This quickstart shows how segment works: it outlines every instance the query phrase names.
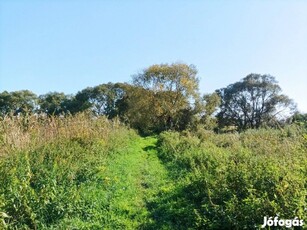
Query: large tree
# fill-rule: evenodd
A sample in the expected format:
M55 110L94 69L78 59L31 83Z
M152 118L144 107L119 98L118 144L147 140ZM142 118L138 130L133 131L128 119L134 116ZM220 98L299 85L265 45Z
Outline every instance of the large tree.
M57 115L68 112L68 110L67 106L68 102L72 100L73 96L67 95L63 94L65 93L55 92L51 92L43 95L40 95L39 98L40 111L43 112L44 112L50 115Z
M133 84L135 88L132 95L133 100L130 100L130 113L136 115L130 117L138 124L137 126L142 127L144 130L156 132L169 129L183 129L190 123L195 107L195 103L199 99L197 71L195 67L196 66L179 63L169 64L154 65L133 76Z
M28 90L22 90L18 91L9 92L5 91L1 93L0 94L0 112L2 116L6 115L7 114L12 113L16 115L20 113L32 113L37 107L37 95L32 92Z
M116 104L118 100L122 99L125 90L124 83L112 83L108 83L99 85L94 87L89 87L77 93L74 102L75 106L79 108L79 111L83 111L89 109L97 116L104 115L111 118L117 115Z
M294 123L303 127L307 128L307 113L303 113L297 112L289 119L291 123Z
M217 126L217 119L214 115L216 112L221 103L221 99L217 93L216 92L209 94L205 94L203 97L203 102L202 106L200 123L205 129L212 130L216 128Z
M3 116L12 112L13 112L13 105L11 101L12 101L12 97L10 93L6 91L5 91L1 93L0 94L0 112L1 116Z
M281 94L281 89L274 77L269 75L251 74L240 81L223 88L216 91L221 99L220 111L217 115L220 127L229 126L235 126L240 130L244 130L248 128L258 128L264 124L269 124L281 118L281 115L290 114L288 113L296 109L292 100L285 95Z

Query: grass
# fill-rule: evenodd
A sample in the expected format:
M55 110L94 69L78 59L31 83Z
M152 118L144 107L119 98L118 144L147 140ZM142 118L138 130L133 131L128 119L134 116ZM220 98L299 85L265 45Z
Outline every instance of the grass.
M97 175L99 183L87 185L82 188L82 201L91 203L90 211L95 212L91 214L87 213L86 219L82 222L80 217L71 219L64 220L60 225L64 226L70 229L157 229L159 217L151 213L154 211L150 204L154 203L156 199L160 199L161 193L167 191L173 181L169 179L167 171L158 157L156 151L156 143L157 139L152 137L146 138L136 137L131 143L120 152L109 157L107 161L100 167L100 171Z
M16 229L130 229L145 228L155 221L148 208L148 204L168 182L167 172L156 154L156 138L152 137L144 138L138 136L133 131L115 123L104 120L93 120L83 115L73 118L69 117L65 120L47 118L40 123L33 120L31 129L22 130L22 125L19 120L6 120L2 127L4 131L2 148L4 153L0 162L0 178L2 182L0 186L0 205L2 228ZM13 138L12 130L7 127L12 127L19 132L18 140ZM50 128L47 133L44 127Z
M274 216L278 214L284 219L297 217L306 220L307 194L306 130L295 127L290 127L283 130L253 130L238 134L216 134L203 130L195 132L165 132L156 137L141 137L133 131L115 121L110 121L104 118L94 119L86 114L63 118L40 118L36 117L4 118L0 123L0 229L242 229L258 229L264 215Z
M167 132L160 134L158 154L173 176L178 178L175 190L171 191L168 197L162 198L162 202L156 206L160 209L165 204L173 202L174 206L167 205L163 210L166 216L173 217L182 229L259 229L264 216L278 216L285 219L293 219L297 217L306 221L307 193L306 187L307 181L307 154L305 134L306 130L290 127L289 130L255 130L239 134L233 134L217 135L206 131L197 133L185 133Z

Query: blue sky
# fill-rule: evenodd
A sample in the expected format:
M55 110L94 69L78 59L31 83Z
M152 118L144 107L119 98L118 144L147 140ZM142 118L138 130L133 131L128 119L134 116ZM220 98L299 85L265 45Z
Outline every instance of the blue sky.
M307 113L307 1L266 0L222 1L182 1L176 0L134 1L56 0L33 1L3 0L0 3L0 91L11 91L28 89L37 94L43 94L52 91L74 93L86 87L108 82L129 82L132 75L153 64L180 62L196 65L199 72L201 93L208 93L240 80L250 73L270 74L276 77L284 92L298 103L298 109Z

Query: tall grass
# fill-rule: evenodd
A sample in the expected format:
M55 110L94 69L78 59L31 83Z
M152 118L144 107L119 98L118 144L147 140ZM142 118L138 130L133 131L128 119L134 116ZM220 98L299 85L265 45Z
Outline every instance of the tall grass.
M87 114L80 114L75 116L59 117L41 117L35 116L5 117L0 122L0 149L1 153L0 162L0 228L19 229L49 229L65 220L77 217L78 221L86 220L86 215L97 210L91 208L91 198L84 199L84 191L88 184L103 186L105 182L98 175L103 172L103 168L108 156L122 151L136 134L124 127L117 121L110 121L103 117L94 118ZM98 208L102 209L108 204L103 204Z
M193 133L186 133L166 132L161 134L159 138L159 150L160 156L168 167L170 174L178 181L176 190L167 195L170 204L172 199L178 201L174 207L167 207L164 214L169 215L169 219L176 217L182 229L192 228L197 229L258 229L263 222L263 216L279 216L284 219L291 219L298 217L306 221L307 199L307 146L306 131L298 127L293 126L280 130L265 129L259 130L252 130L239 134L216 134L203 130ZM182 213L178 211L181 207ZM176 210L171 212L168 210Z
M262 224L264 216L279 216L283 219L292 219L296 217L307 220L307 131L302 127L290 126L280 130L271 129L249 130L243 133L216 134L212 132L200 129L195 132L166 132L159 134L157 146L141 146L142 142L135 132L122 125L117 120L111 121L103 117L94 118L89 114L84 113L73 116L59 117L25 116L0 118L0 229L121 229L138 227L148 229L257 229ZM126 200L126 193L130 197L130 201ZM130 204L135 200L136 205ZM157 187L150 186L157 183ZM150 151L152 156L147 155Z
M117 120L111 121L104 117L94 118L89 114L85 113L81 113L74 116L58 117L38 116L34 115L30 116L27 115L23 116L6 116L0 120L0 150L2 155L12 152L14 150L19 150L25 148L34 148L42 144L56 140L63 140L77 138L86 140L98 138L106 140L112 132L112 134L120 128L119 122Z

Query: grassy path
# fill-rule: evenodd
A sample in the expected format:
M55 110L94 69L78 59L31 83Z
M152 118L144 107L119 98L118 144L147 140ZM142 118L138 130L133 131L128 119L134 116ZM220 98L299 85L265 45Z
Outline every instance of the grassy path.
M139 228L144 229L154 229L156 224L155 221L158 217L152 212L154 209L152 205L161 194L161 192L166 191L172 186L167 175L167 170L165 169L157 155L155 147L157 139L151 137L146 138L140 138L133 142L126 151L110 159L105 167L103 174L103 178L108 185L108 190L104 195L107 200L108 205L108 216L106 226L111 229L135 229Z

